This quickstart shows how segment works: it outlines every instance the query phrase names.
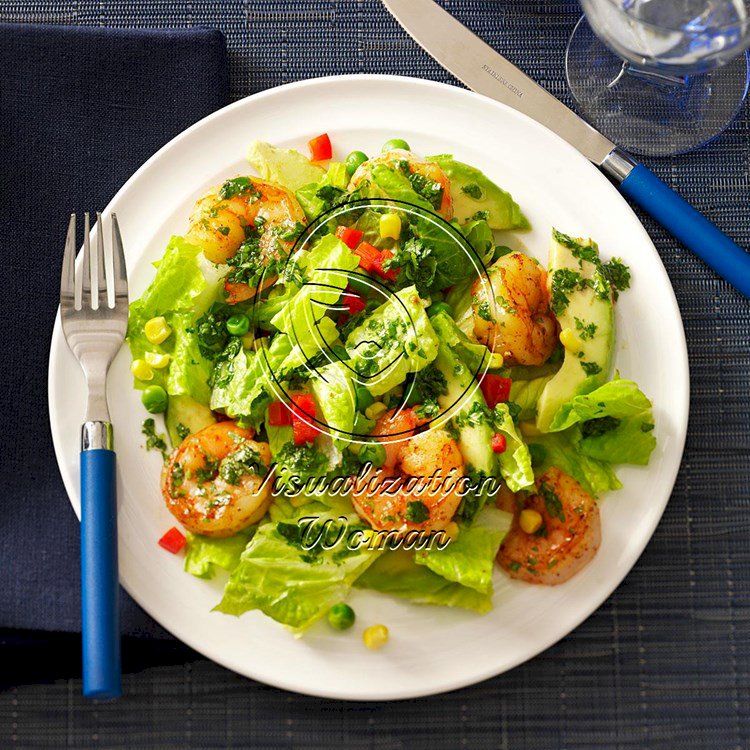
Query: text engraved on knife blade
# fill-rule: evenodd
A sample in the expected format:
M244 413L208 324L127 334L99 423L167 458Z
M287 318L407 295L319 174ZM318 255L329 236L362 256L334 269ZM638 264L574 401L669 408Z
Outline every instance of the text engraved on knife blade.
M510 82L504 77L496 71L486 64L482 64L482 69L490 75L502 85L519 98L523 97L524 92Z

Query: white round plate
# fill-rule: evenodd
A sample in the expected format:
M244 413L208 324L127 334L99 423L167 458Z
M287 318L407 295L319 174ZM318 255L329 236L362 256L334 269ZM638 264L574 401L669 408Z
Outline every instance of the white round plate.
M138 298L154 275L151 262L160 258L171 234L183 234L193 202L208 188L248 169L244 157L249 142L255 138L305 151L308 139L328 131L338 160L356 148L374 155L388 138L404 137L419 154L449 153L480 168L515 197L532 223L533 231L516 235L530 253L545 262L551 228L596 239L605 258L619 256L632 268L633 285L618 301L616 365L623 377L635 379L655 404L657 448L647 468L626 467L618 471L625 487L602 500L603 542L596 559L577 576L559 587L539 587L513 581L496 571L493 612L484 616L447 608L415 605L375 593L355 591L351 602L357 614L357 624L347 633L334 632L320 622L300 640L258 611L236 618L210 611L220 598L224 579L207 582L182 572L182 557L166 553L156 542L174 522L159 496L160 456L144 452L140 429L145 413L131 384L128 350L122 349L109 372L108 391L118 457L119 568L122 585L148 613L189 646L232 670L265 683L306 694L356 700L401 699L448 691L497 675L537 655L570 632L612 593L646 546L668 501L681 459L687 427L689 378L684 332L674 294L656 250L636 216L605 177L580 154L547 129L507 107L471 92L437 83L392 76L346 76L303 81L242 99L203 120L166 145L134 174L104 211L104 222L116 211L124 237L132 300ZM79 513L78 431L84 410L85 388L81 370L64 342L58 317L52 341L49 374L51 428L59 466L73 506ZM383 650L371 653L362 645L362 629L378 621L388 625L392 638Z

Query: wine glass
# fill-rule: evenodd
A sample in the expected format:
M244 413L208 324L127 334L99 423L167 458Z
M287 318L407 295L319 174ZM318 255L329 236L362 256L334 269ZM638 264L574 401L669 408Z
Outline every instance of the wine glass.
M582 116L619 145L638 154L662 155L686 152L706 143L721 133L735 117L746 96L750 74L747 49L750 44L750 0L580 0L585 14L574 29L566 53L566 76Z

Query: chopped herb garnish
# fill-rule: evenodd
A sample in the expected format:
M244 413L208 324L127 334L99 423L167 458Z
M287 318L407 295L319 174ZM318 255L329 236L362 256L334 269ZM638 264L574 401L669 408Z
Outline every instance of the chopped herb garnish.
M190 429L181 422L176 424L175 430L181 441L188 437L191 433Z
M430 514L428 508L422 501L411 501L407 503L406 516L407 521L417 524L422 523L430 518Z
M179 462L175 462L172 468L171 473L171 477L173 486L177 487L181 486L184 480L185 476L184 470L182 466Z
M146 418L142 425L142 432L147 438L145 446L147 451L156 450L160 451L165 461L168 457L168 453L167 446L164 435L156 433L155 426L155 422L153 418Z
M481 187L476 183L468 183L460 188L462 192L475 200L479 200L483 197L483 193Z
M575 325L579 335L580 339L584 341L589 340L594 336L598 328L596 323L586 323L577 317L575 317Z
M565 522L565 514L560 500L551 486L545 482L540 485L539 492L544 500L546 509L550 516L556 518L562 522Z
M593 376L598 374L602 372L602 368L597 363L593 362L588 362L581 360L580 364L587 376Z
M245 444L236 451L223 459L220 465L219 474L227 483L234 485L238 485L242 477L247 475L254 474L259 476L263 476L267 473L268 468L262 461L259 452L250 446Z
M617 418L608 416L588 420L582 423L581 430L583 437L594 437L602 435L615 429L621 424L621 420Z
M256 200L261 197L250 177L237 177L225 181L219 191L219 197L224 200L235 197L242 196L250 196Z
M624 291L630 287L631 275L628 267L618 258L614 258L602 266L603 273L609 282L613 290L614 298L617 299L620 291Z

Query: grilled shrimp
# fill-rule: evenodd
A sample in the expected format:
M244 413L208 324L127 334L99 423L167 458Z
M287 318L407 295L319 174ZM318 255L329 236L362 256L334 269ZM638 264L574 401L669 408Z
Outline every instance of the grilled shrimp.
M270 482L264 482L271 462L269 444L252 440L254 434L252 430L239 427L232 421L223 421L211 425L187 437L173 453L162 474L162 491L167 507L182 525L190 531L202 535L220 537L229 536L258 521L265 513L272 499Z
M369 178L371 172L374 166L381 164L408 174L421 176L431 183L437 183L442 192L435 197L440 201L436 207L438 212L444 219L449 220L453 217L453 204L450 192L450 181L443 169L436 164L425 161L419 158L411 152L400 149L395 149L379 155L361 164L352 176L348 187L349 191L353 191L363 179Z
M498 563L513 577L532 583L551 585L563 583L580 571L595 555L601 543L600 515L596 501L571 477L555 467L551 467L536 479L537 492L526 499L524 508L536 511L542 516L543 522L539 530L530 534L523 531L519 524L521 509L517 508L511 528L503 541L497 556Z
M298 225L304 225L306 221L305 215L294 195L286 188L254 178L239 177L227 181L219 188L215 188L197 202L190 219L190 224L186 239L202 248L207 259L216 264L225 263L236 254L240 247L254 230L258 232L260 261L265 265L288 255L294 246ZM258 288L244 283L235 283L226 281L227 303L233 304L249 299L254 296ZM264 277L261 289L267 287L276 280L275 274Z
M404 532L416 530L429 532L447 528L462 500L456 483L464 474L463 457L456 442L440 427L416 433L419 422L413 409L406 409L396 415L392 409L377 420L373 435L381 437L386 453L385 465L380 469L372 469L368 475L355 481L352 496L352 502L358 514L376 530Z
M541 365L548 359L557 344L557 323L550 309L546 280L546 272L534 259L521 253L516 252L499 258L488 270L490 291L486 277L477 279L472 288L474 333L477 339L494 352L502 354L507 365Z

